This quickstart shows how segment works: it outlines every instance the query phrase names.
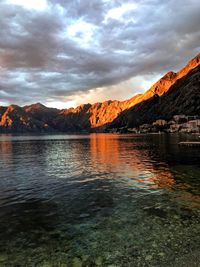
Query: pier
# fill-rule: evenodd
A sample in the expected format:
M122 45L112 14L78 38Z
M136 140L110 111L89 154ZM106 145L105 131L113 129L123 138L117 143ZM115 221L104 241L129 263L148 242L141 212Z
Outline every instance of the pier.
M182 146L193 147L200 147L200 141L183 141L185 142L181 142L178 144Z

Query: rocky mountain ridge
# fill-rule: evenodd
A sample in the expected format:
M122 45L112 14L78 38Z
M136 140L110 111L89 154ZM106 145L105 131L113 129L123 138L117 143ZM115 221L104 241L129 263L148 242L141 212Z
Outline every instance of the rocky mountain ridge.
M184 76L176 81L169 89L166 93L158 97L155 96L155 95L145 101L141 102L127 110L123 111L107 128L116 128L125 127L129 128L134 127L147 123L152 123L160 119L171 120L173 116L183 114L189 116L200 116L200 65L198 65L188 73Z
M0 132L71 132L94 131L104 131L108 128L113 127L121 127L128 126L130 127L162 117L163 118L171 116L176 112L192 113L197 112L200 104L198 101L200 93L199 76L200 78L200 53L196 57L189 61L187 65L177 73L170 71L165 75L148 90L143 94L137 95L126 101L109 100L102 103L88 104L81 105L76 108L64 109L61 110L53 108L49 108L39 103L34 104L22 107L15 105L11 105L7 107L0 107ZM169 111L170 104L173 112ZM193 109L189 108L188 105L192 105Z

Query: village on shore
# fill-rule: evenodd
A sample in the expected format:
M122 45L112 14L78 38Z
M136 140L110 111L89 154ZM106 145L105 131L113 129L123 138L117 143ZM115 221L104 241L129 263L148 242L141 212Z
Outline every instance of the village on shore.
M141 134L148 133L157 133L161 132L170 133L175 133L179 132L184 133L200 133L200 117L196 115L197 116L189 116L182 114L181 115L177 115L173 116L172 120L168 121L167 121L163 119L156 120L156 121L150 124L143 124L137 127L133 128L124 127L120 128L114 128L109 130L109 132L116 133L137 133L135 134L143 133Z

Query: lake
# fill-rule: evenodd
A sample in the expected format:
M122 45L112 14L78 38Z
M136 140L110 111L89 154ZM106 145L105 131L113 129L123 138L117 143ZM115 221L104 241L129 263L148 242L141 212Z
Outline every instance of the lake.
M152 135L132 135L93 134L89 135L48 135L34 136L0 135L0 267L7 267L68 267L85 267L104 266L109 267L162 266L200 266L200 148L178 147L178 141L194 140L199 136L158 134Z

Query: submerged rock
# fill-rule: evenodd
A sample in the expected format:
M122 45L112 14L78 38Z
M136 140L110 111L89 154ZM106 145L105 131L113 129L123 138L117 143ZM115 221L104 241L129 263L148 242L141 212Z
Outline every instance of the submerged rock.
M159 208L156 208L152 207L150 208L145 208L145 211L150 215L159 216L157 217L163 218L167 218L167 212Z
M152 255L148 255L145 257L145 261L149 261L152 260L153 256Z
M73 260L73 267L82 267L82 263L80 259L77 257L76 256Z

